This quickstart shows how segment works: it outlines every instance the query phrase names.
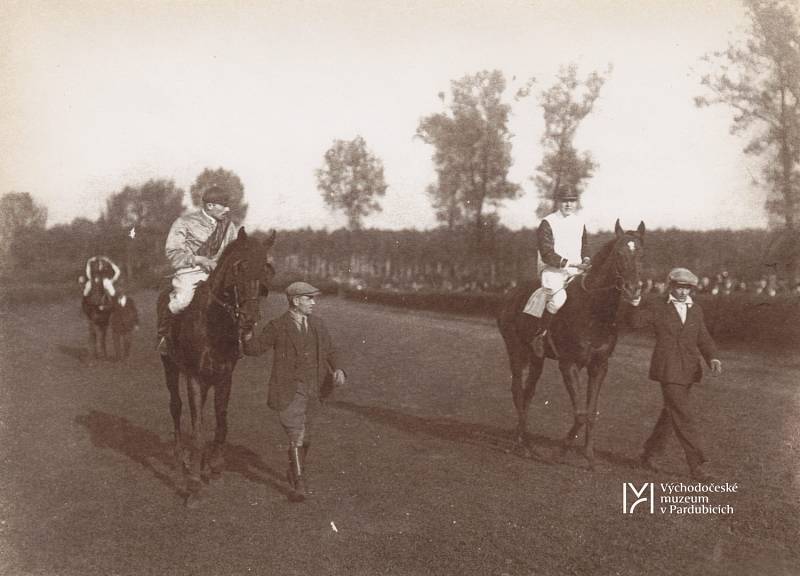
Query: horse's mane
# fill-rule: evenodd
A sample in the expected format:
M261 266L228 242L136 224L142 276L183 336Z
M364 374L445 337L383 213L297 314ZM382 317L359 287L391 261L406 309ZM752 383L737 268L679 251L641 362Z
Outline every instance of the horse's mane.
M203 284L216 293L219 287L219 284L224 276L224 272L230 264L235 254L239 253L240 247L244 247L244 241L243 243L238 236L234 241L227 245L220 256L216 266L210 274L208 280Z

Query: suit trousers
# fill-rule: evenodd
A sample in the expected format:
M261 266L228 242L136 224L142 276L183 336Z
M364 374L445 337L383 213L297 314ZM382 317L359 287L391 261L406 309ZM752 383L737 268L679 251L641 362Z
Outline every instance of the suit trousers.
M670 428L673 429L685 453L687 462L692 471L706 460L703 453L689 399L691 384L687 385L661 382L661 386L664 404L660 415L650 436L645 443L644 448L645 455L652 456L663 452L669 436Z

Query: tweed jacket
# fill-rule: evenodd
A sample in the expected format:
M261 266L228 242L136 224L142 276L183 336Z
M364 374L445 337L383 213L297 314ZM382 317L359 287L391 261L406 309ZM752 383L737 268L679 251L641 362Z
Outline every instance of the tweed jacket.
M227 227L220 247L214 254L210 253L208 243L217 225L213 218L200 210L178 217L171 227L167 237L165 248L165 254L174 270L194 267L194 255L206 256L216 260L228 244L236 239L238 232L238 227L232 222L223 222Z
M299 354L301 345L301 336L296 325L288 311L279 317L269 322L262 332L245 343L244 353L251 356L258 356L269 350L273 350L273 360L268 389L268 407L279 411L285 409L293 399L297 388L297 383L301 380L300 371L301 367ZM310 314L307 319L309 333L316 342L317 385L322 386L327 376L339 368L336 351L322 319ZM318 387L314 392L319 393Z
M650 326L654 329L656 340L650 363L649 376L651 380L668 383L687 385L700 381L702 377L701 357L709 366L711 360L718 357L716 346L706 327L702 308L695 302L687 311L685 324L681 323L680 317L674 305L668 302L666 297L660 297L640 307L631 307L629 321L634 328Z

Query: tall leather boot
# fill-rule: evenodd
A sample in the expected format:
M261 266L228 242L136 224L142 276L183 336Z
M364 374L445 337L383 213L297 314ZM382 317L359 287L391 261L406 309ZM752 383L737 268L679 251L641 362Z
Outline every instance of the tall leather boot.
M157 343L156 350L163 355L168 355L171 348L171 330L174 317L175 317L169 309L169 290L162 290L157 301Z
M540 320L538 329L531 343L532 350L535 355L540 358L544 357L545 352L544 349L544 339L546 335L553 317L553 314L547 310L545 310Z
M289 474L292 487L294 491L293 498L294 501L303 501L307 495L305 485L305 480L303 476L302 450L301 446L292 445L289 450L290 470Z

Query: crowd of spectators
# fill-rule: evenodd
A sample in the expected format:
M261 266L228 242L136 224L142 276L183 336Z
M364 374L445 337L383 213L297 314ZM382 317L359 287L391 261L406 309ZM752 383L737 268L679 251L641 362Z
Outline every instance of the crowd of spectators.
M473 293L477 292L502 293L516 286L516 281L492 282L466 276L453 279L437 274L418 274L412 276L394 277L338 276L331 279L343 286L354 290L375 289L397 292L442 292ZM696 292L716 296L728 296L734 294L748 294L767 297L775 297L792 294L800 294L800 281L791 282L787 279L780 279L774 274L765 275L757 280L749 282L738 278L726 271L721 271L717 275L702 275ZM666 281L659 279L647 278L642 289L645 294L652 292L659 294L667 293Z

